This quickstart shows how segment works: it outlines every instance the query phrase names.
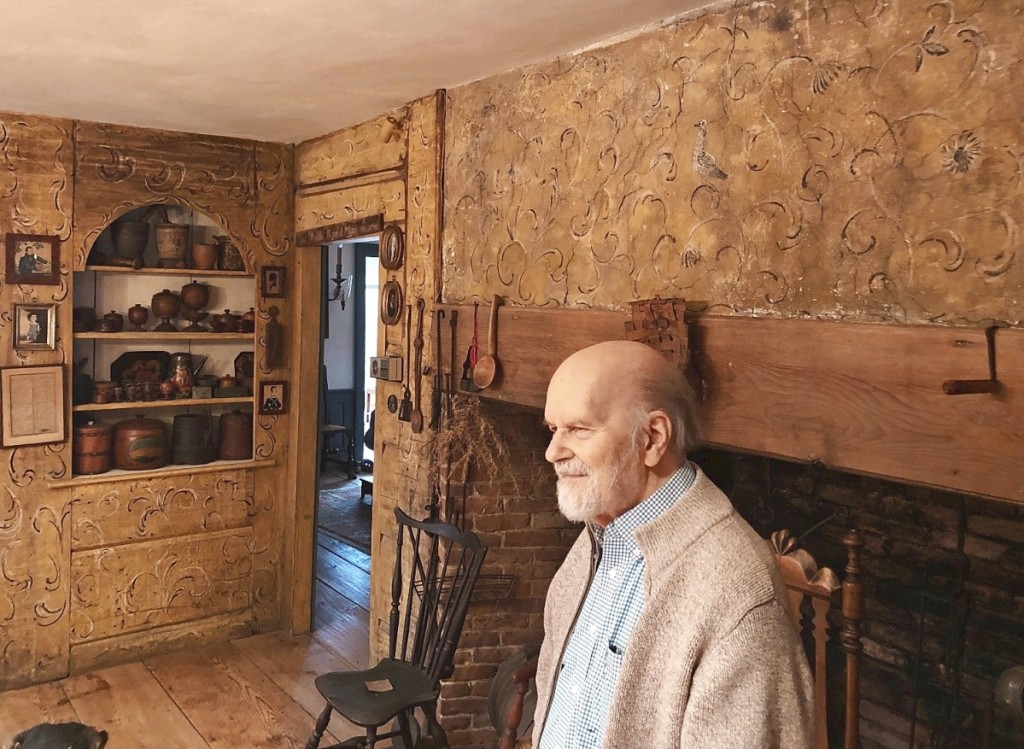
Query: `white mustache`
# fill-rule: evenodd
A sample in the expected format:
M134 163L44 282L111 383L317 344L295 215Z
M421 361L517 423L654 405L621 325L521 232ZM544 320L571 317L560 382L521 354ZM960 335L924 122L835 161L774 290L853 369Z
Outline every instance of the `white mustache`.
M554 467L556 475L559 479L569 475L576 475L589 476L591 473L591 469L578 458L573 458L562 462L556 463Z

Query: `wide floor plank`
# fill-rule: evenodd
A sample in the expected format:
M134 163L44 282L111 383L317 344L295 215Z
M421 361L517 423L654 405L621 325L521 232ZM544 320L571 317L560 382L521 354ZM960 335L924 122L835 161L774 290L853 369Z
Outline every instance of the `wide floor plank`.
M59 682L48 683L0 693L0 746L8 747L15 735L37 724L47 722L57 723L81 720Z
M318 545L317 554L316 576L318 583L323 583L366 610L369 609L370 592L369 577L365 572L345 559L335 554L328 548Z
M233 645L241 651L293 700L304 708L311 717L310 728L325 705L325 701L315 687L314 680L320 674L338 670L356 670L356 666L309 635L291 637L281 632L272 632L234 641ZM329 728L335 735L345 738L363 733L363 729L350 723L335 713L332 717Z
M314 621L314 637L322 643L332 648L361 669L368 668L369 650L369 619L367 611L325 585L317 585L316 590L316 601Z
M61 683L82 722L107 731L110 736L110 746L137 749L204 749L209 746L181 712L152 674L142 663L132 663L104 669L66 679Z
M354 565L368 575L371 573L371 559L370 555L355 547L327 533L320 531L317 535L318 544Z
M314 722L307 711L297 704L247 657L229 642L197 651L164 656L147 660L146 664L180 709L212 749L275 749L303 746L312 730ZM325 735L325 745L337 739Z

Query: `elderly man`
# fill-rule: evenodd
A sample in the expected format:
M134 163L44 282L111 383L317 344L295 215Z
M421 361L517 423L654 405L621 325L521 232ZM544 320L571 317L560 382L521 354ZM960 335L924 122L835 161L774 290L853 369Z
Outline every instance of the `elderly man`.
M650 749L804 749L811 746L812 684L806 660L783 602L783 589L766 543L739 517L726 496L685 456L697 439L692 391L677 368L648 346L631 342L606 342L575 353L557 369L548 387L545 418L553 437L545 455L557 472L559 509L569 519L587 524L550 585L545 608L545 635L538 665L534 745L540 749L627 748Z

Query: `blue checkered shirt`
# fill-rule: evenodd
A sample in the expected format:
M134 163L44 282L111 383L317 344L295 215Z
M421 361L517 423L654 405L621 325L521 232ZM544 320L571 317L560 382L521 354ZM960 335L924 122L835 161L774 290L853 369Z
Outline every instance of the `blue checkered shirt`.
M634 531L640 526L652 521L673 504L693 484L696 469L687 461L666 483L638 505L612 521L604 529L592 525L591 530L600 550L600 562L568 639L554 687L551 704L538 749L595 749L601 746L610 703L617 681L619 671L635 623L644 604L644 581L646 562L634 538Z

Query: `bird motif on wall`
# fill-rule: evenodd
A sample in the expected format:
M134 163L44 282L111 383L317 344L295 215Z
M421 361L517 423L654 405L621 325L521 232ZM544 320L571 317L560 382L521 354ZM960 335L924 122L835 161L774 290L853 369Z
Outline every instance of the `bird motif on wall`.
M693 153L693 167L701 175L718 179L727 179L729 175L717 166L714 156L705 150L707 131L707 122L702 119L693 125L699 130Z

